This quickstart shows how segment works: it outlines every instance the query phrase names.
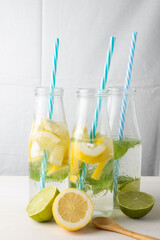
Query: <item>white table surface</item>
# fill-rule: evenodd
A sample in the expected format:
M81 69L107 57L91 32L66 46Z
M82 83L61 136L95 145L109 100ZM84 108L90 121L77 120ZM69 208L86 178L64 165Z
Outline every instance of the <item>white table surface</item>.
M86 240L93 239L107 239L111 240L114 239L119 240L132 239L129 237L125 236L115 233L107 231L100 230L95 228L91 223L86 227L79 231L75 232L69 232L63 229L59 226L53 221L45 223L39 223L34 221L28 217L25 211L26 206L28 202L28 177L23 177L1 176L0 179L0 240L20 240L18 239L27 240L57 240L66 239L64 240L88 239ZM120 210L115 210L112 217L115 220L122 226L130 230L155 237L160 238L160 177L142 177L141 184L141 191L143 191L152 194L155 198L155 204L152 210L149 214L144 217L140 219L133 219L129 218L123 214Z

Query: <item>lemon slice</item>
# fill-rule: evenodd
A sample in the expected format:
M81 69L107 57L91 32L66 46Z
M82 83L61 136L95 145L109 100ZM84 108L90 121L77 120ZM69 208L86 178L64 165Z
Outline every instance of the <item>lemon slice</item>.
M79 145L80 151L85 155L87 155L91 157L96 157L98 156L105 151L105 147L106 148L104 144L98 145L90 143L82 142L80 142Z
M31 140L30 148L29 151L30 161L32 161L32 162L42 158L43 154L43 152L40 147L40 146L37 141Z
M54 218L57 223L58 224L63 228L67 230L74 231L76 231L82 228L88 224L92 217L94 209L94 206L91 200L86 193L78 189L69 188L61 192L57 197L54 202L52 209Z
M98 144L102 144L104 140L104 136L98 132L95 134L95 143Z
M104 144L95 144L83 142L79 143L79 159L83 162L90 164L95 164L103 161L107 159L112 157L113 155L113 153L111 153L108 147Z
M75 174L75 175L79 173L79 161L80 157L79 150L79 146L77 142L76 141L71 143L70 154L70 170L71 174Z
M77 183L77 180L78 176L76 175L71 175L70 174L69 179L72 183Z
M109 160L106 160L104 161L100 163L99 163L91 177L92 179L97 180L98 180L104 167L108 161Z
M54 149L50 156L50 162L57 166L61 166L63 161L65 148L63 145L56 145L54 148Z
M42 149L43 149L47 150L52 151L58 142L60 142L60 138L58 137L54 134L49 131L38 131L36 135L36 139L40 145Z
M62 138L67 135L68 130L67 129L66 124L63 122L56 123L50 119L44 119L43 121L43 125L45 129L46 130L51 132L55 134L61 138Z
M73 130L72 135L73 138L78 139L86 139L86 140L90 138L88 132L87 127L86 126L75 130Z
M103 169L107 162L112 158L113 158L114 154L113 147L113 142L111 138L108 138L104 140L106 147L107 145L108 152L108 156L106 153L106 159L98 164L98 165L92 175L91 178L95 179L93 180L98 180L100 177Z

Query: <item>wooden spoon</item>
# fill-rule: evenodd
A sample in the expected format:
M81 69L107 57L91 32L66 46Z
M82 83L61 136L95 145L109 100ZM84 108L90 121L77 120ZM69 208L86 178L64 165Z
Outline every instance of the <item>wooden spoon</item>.
M92 222L96 227L102 229L110 231L115 232L132 237L133 238L141 240L160 240L160 239L155 238L151 237L145 235L130 231L122 227L114 221L111 219L104 217L97 217L93 219Z

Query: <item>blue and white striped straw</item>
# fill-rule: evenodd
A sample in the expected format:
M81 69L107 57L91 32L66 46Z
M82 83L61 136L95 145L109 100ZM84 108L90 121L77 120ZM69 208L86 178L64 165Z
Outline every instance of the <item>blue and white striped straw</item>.
M56 38L54 43L53 58L52 65L51 78L50 85L50 89L53 91L55 87L56 76L57 68L58 55L59 45L59 40L60 39ZM52 95L51 93L49 104L49 109L48 111L50 120L52 118L53 110L53 102L54 100Z
M100 90L105 88L107 82L108 74L110 67L111 59L113 52L114 48L114 44L116 39L115 37L110 37L110 40L107 53L106 61L105 63L103 75L101 83ZM98 116L101 109L101 98L98 98L94 115L93 120L92 127L90 133L90 137L92 143L92 139L95 138L95 134L98 123ZM85 163L84 163L81 174L80 173L79 186L78 186L82 191L83 189L83 174L85 177Z
M131 76L133 63L135 48L136 40L137 36L137 32L133 32L130 46L130 50L128 63L126 75L124 90L122 102L122 106L121 109L119 125L118 140L122 140L123 138L124 126L125 120L125 116L127 105L127 97L126 90L128 90L130 86ZM117 161L114 161L114 204L116 200L117 189L117 185L119 172L119 160L115 160Z
M53 58L52 65L52 69L51 76L50 87L52 93L54 91L56 78L57 66L58 56L59 44L59 40L57 37L54 42ZM40 183L40 190L44 188L45 188L46 171L47 159L47 152L48 151L44 150L44 154L42 158L41 172ZM49 119L52 119L53 109L53 103L54 101L53 94L51 93L49 99L49 104L48 109Z
M100 90L105 89L106 83L107 83L108 73L110 68L111 58L113 53L114 47L114 45L116 38L112 36L111 38L110 36L110 40L107 53L106 61L105 63L103 75L101 83ZM101 97L100 99L99 97L97 102L95 111L93 119L92 126L90 133L90 139L96 138L95 137L96 130L98 123L98 121L99 113L101 109Z

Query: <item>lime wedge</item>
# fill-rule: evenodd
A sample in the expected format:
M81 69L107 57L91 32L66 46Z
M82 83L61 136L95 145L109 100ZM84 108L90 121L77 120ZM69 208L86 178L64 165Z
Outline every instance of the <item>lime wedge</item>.
M26 209L26 211L29 217L30 217L34 220L39 222L43 222L51 220L53 216L52 213L52 208L53 202L56 197L59 193L58 189L57 188L53 186L50 186L45 188L35 195L30 201Z
M118 195L117 198L118 203L121 210L124 214L132 218L139 218L144 216L150 212L154 205L155 201L153 197L153 196L143 192L131 191L127 191L129 192L123 192Z
M67 165L63 165L60 167L53 165L54 166L50 166L49 170L47 172L47 179L50 180L54 180L56 182L61 182L68 176L69 172L69 166Z

